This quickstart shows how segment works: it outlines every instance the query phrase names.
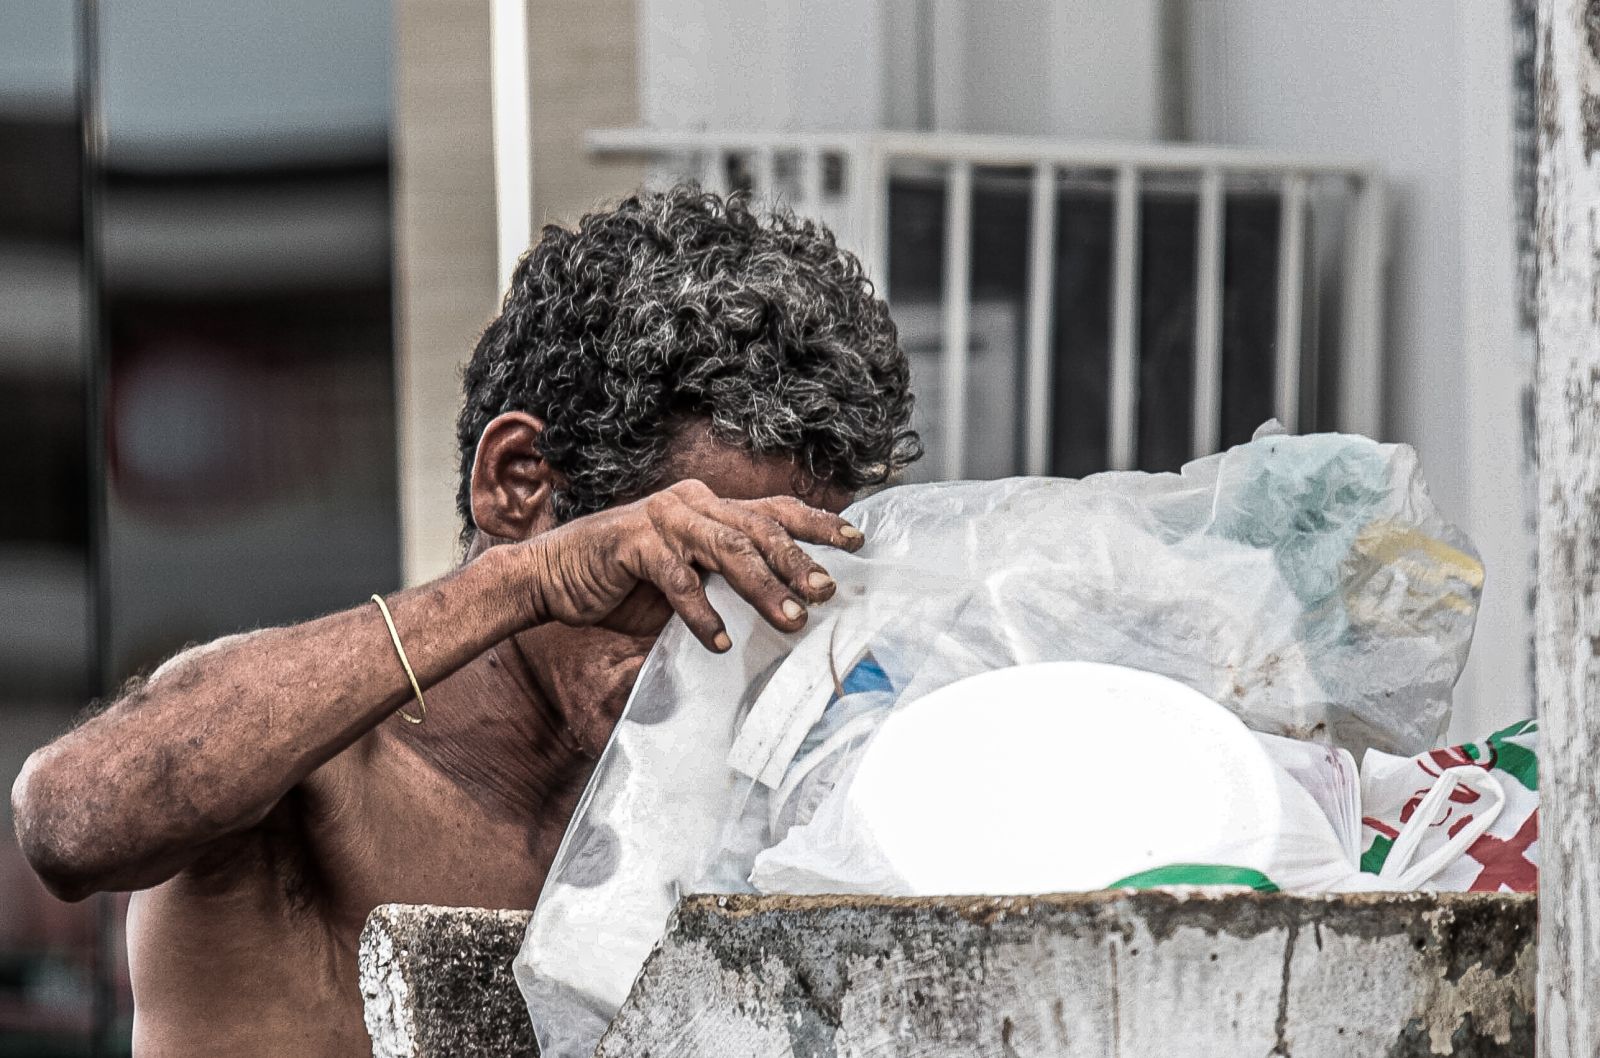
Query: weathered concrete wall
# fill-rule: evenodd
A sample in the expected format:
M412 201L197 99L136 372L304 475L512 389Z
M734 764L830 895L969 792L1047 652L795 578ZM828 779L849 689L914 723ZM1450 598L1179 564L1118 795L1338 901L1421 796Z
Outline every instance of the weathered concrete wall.
M1452 896L1360 896L1320 899L1277 895L1183 896L1152 892L1080 894L1039 898L876 901L853 898L692 898L684 903L600 1048L599 1055L704 1056L939 1055L1078 1056L1287 1055L1523 1055L1531 1053L1534 911L1532 900Z
M1377 1056L1519 1056L1532 1054L1535 906L1531 897L1408 894L1328 897L1145 892L1014 898L692 897L684 901L598 1051L598 1058L842 1058L846 1056L1132 1058L1237 1055L1373 1058ZM534 1053L508 964L525 928L526 914L391 906L376 910L362 939L362 983L377 1056L466 1056Z

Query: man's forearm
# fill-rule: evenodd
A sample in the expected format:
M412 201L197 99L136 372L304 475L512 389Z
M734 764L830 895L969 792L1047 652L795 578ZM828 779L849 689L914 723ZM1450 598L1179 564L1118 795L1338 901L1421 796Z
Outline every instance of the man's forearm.
M77 897L101 889L145 887L173 876L212 842L260 822L284 794L411 698L411 686L378 609L370 604L301 625L265 631L182 656L102 715L30 757L13 790L14 815L22 848L41 878L62 896ZM777 630L793 631L805 624L805 605L830 598L835 583L797 541L855 550L864 537L836 515L785 497L725 501L699 481L685 480L628 504L570 521L523 541L496 547L445 578L389 599L401 641L420 681L426 688L518 630L546 620L654 632L675 611L708 649L727 650L732 646L703 590L703 574L716 571Z
M370 603L300 625L267 630L181 656L102 714L29 758L12 793L19 840L41 877L63 896L157 884L187 864L208 842L258 823L286 792L414 696L379 609ZM515 574L526 558L517 547L496 548L444 578L388 598L388 604L416 677L426 688L534 620Z

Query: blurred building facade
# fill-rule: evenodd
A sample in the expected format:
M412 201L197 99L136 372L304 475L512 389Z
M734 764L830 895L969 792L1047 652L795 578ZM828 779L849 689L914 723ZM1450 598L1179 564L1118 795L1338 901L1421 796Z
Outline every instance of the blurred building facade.
M0 775L9 781L31 748L54 735L89 696L94 683L89 616L91 573L89 418L85 397L91 369L87 350L83 272L86 265L74 14L65 4L28 4L6 14L6 33L0 34L0 497L0 716L8 731L0 743ZM62 1041L86 1041L90 1028L98 944L94 908L58 904L44 895L14 848L8 817L0 856L0 1052L49 1054Z
M9 734L0 744L0 773L8 787L27 752L63 731L87 704L191 642L335 610L400 582L395 458L388 5L381 1L260 5L163 0L110 4L17 0L0 13L0 525L0 706ZM120 924L126 898L102 897L69 907L46 895L16 852L8 816L0 857L0 1054L71 1054L125 1051L131 1007Z

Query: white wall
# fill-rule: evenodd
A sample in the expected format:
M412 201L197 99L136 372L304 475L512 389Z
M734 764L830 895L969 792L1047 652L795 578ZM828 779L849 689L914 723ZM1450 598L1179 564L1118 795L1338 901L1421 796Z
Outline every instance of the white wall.
M1160 3L1156 0L1006 0L996 3L932 0L935 19L935 127L943 130L1061 136L1091 139L1142 140L1157 138L1161 126Z
M1410 0L1382 5L1382 16L1316 0L1215 0L1198 4L1190 106L1193 139L1208 142L1307 149L1376 160L1389 177L1392 202L1389 235L1393 254L1389 315L1386 419L1391 437L1418 445L1436 498L1457 519L1466 514L1466 471L1458 457L1465 448L1465 366L1463 359L1460 180L1462 159L1456 85L1459 57L1455 32L1457 0Z
M928 127L941 130L1078 136L1100 139L1150 139L1160 126L1159 0L1003 0L987 3L951 0L640 0L641 106L644 122L659 127L829 131Z
M446 0L397 0L394 7L394 184L397 419L403 578L413 585L447 572L459 562L459 521L454 502L459 472L453 426L461 404L460 372L483 328L496 311L501 294L496 267L496 229L491 114L489 4Z
M1527 551L1515 506L1489 502L1494 489L1472 460L1522 446L1510 373L1518 358L1511 314L1515 296L1511 231L1509 87L1497 70L1509 71L1509 10L1491 0L1396 0L1360 5L1307 0L1195 0L1190 9L1191 135L1199 141L1303 149L1374 159L1389 177L1393 205L1387 231L1392 253L1388 304L1385 438L1415 444L1434 497L1446 515L1466 527L1483 552L1488 572L1483 629L1475 645L1474 675L1458 690L1458 734L1478 734L1529 709L1524 681L1526 637L1516 631ZM1488 359L1501 367L1480 370Z
M879 127L883 111L883 22L881 0L669 0L639 0L641 115L645 123L656 127L816 131L850 130Z
M1518 279L1514 258L1517 230L1512 175L1512 28L1505 0L1462 0L1460 105L1456 120L1461 131L1463 160L1460 259L1463 267L1465 357L1467 372L1468 527L1490 567L1473 652L1458 692L1457 734L1468 738L1493 728L1497 721L1532 714L1531 600L1535 547L1532 516L1536 502L1536 484L1522 435L1522 400L1532 380L1534 338L1519 322L1516 295Z

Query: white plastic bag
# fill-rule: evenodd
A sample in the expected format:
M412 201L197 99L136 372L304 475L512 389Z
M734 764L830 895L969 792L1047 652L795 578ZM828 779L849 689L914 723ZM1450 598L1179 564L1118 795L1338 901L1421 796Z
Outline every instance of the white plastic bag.
M1081 480L1029 479L908 486L880 492L846 512L869 538L862 553L818 552L840 589L799 634L781 635L763 624L718 580L707 587L737 646L725 656L707 653L675 622L666 629L647 662L554 862L515 968L546 1058L590 1054L682 892L748 892L754 860L794 826L792 800L803 784L815 812L841 777L852 741L869 736L874 717L964 678L1014 665L1075 660L1112 663L1167 676L1224 706L1256 731L1409 755L1436 743L1447 719L1449 696L1468 649L1483 572L1468 542L1433 510L1410 449L1345 435L1265 436L1172 474L1108 473ZM811 770L784 786L797 759Z

